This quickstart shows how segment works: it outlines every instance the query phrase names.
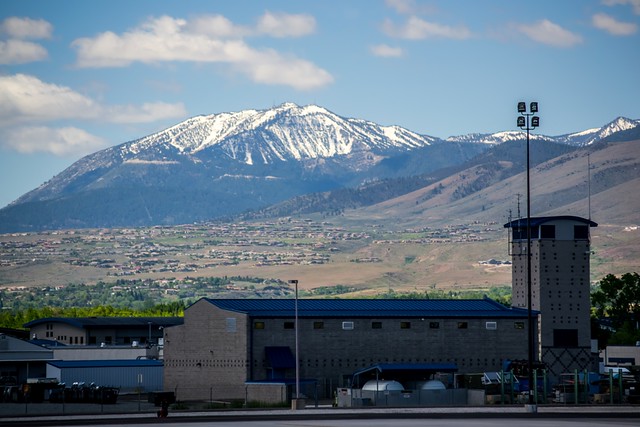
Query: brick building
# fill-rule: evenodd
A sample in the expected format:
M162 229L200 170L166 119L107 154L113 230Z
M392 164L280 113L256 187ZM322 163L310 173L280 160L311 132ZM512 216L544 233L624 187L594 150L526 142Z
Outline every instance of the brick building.
M298 310L300 378L317 380L320 397L329 397L336 387L348 385L352 374L373 365L384 363L423 364L428 363L453 363L460 373L500 371L503 359L521 359L527 356L527 311L519 308L508 308L489 299L471 300L413 300L299 299ZM201 299L185 310L184 324L165 329L164 359L165 363L164 383L167 390L175 390L179 399L245 399L247 382L295 377L295 299L250 300Z

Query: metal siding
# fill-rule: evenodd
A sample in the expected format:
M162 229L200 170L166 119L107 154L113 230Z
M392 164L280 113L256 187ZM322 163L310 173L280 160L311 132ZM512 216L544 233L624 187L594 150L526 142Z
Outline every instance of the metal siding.
M118 387L122 390L131 390L135 389L140 385L138 382L139 375L142 374L142 391L149 391L162 390L163 384L163 368L159 366L152 367L146 366L140 367L110 367L94 368L82 367L57 369L60 373L60 381L66 383L67 387L71 386L75 382L84 382L88 384L92 382L98 385L103 386Z

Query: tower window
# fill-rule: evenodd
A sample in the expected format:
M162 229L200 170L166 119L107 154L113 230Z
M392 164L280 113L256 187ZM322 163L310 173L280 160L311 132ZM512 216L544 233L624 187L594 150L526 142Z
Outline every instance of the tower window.
M554 347L578 347L578 329L553 329L553 335Z
M541 225L541 238L544 239L555 239L555 225Z
M589 236L589 227L586 225L574 225L574 239L577 240L588 240Z

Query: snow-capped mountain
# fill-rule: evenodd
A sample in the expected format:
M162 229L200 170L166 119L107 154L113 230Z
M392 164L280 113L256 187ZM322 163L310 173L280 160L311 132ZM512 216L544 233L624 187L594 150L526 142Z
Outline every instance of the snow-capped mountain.
M181 154L194 155L215 148L230 159L250 165L256 163L268 164L278 161L324 158L351 154L358 151L383 151L391 149L405 150L430 145L436 138L420 135L398 126L381 126L365 120L343 118L321 107L313 105L300 107L292 103L285 103L275 108L264 110L251 110L194 117L163 131L120 146L122 158L141 155L154 147L172 148Z
M520 141L526 139L526 133L522 131L504 131L491 134L486 134L474 133L465 135L448 137L445 141L452 142L461 142L481 144L492 145L496 145L509 142ZM556 138L538 134L530 134L530 140L542 140L552 142L557 142Z
M525 132L504 131L492 134L471 134L443 139L419 134L398 126L382 126L366 120L342 117L316 105L301 106L286 103L268 110L251 110L194 117L157 133L94 153L78 161L47 182L0 210L0 232L49 228L168 224L183 223L225 216L270 205L297 195L357 185L375 180L413 176L457 165L486 150L504 143L525 140ZM617 133L640 128L639 122L619 117L604 127L556 137L532 134L532 140L578 146L594 143Z
M586 146L602 140L614 134L636 128L640 125L640 121L621 117L620 117L600 128L595 128L556 137L556 141L560 143L565 143L578 146Z
M618 118L602 127L589 129L573 133L557 136L548 136L535 132L529 134L532 141L540 140L576 146L586 146L602 140L614 134L636 128L640 125L640 120L633 120L623 117ZM526 138L526 133L523 131L505 131L489 134L474 133L465 135L448 137L445 141L454 142L463 142L493 145L522 140Z

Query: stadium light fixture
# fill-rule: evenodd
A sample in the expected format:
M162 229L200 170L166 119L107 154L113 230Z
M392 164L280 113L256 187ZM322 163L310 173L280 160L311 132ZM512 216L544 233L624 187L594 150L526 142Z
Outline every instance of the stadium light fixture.
M527 302L528 336L528 369L529 391L529 404L533 405L533 398L534 394L531 388L534 384L533 371L534 349L534 337L532 307L532 290L531 259L531 208L530 185L530 131L539 126L539 117L534 114L538 112L538 102L530 102L528 113L526 106L526 102L518 102L517 110L520 115L517 119L517 126L523 130L526 130L526 174L527 196L527 249L526 253L527 257Z

